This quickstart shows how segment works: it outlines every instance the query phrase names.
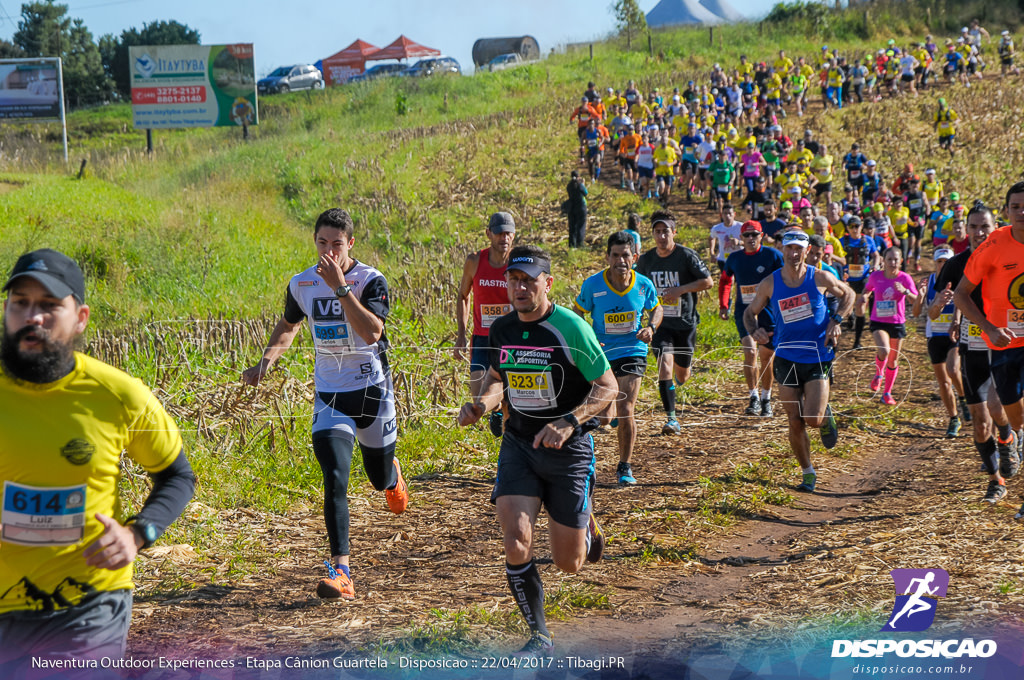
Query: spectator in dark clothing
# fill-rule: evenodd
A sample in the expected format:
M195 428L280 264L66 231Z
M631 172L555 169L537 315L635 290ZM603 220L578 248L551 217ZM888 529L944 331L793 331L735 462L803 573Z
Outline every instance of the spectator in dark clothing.
M568 199L567 206L569 237L569 247L582 247L586 231L587 215L587 204L586 197L588 192L584 182L579 176L578 172L574 170L571 174L571 178L567 186Z

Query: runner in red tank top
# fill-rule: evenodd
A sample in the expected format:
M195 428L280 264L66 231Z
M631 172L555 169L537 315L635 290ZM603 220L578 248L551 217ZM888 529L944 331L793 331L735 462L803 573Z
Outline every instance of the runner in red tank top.
M471 394L474 399L478 396L488 367L488 334L491 324L499 317L511 311L504 274L515 235L515 222L508 212L498 212L491 216L486 233L490 241L489 248L469 254L465 261L456 310L458 331L455 346L455 358L464 361L469 353ZM489 425L494 436L501 436L503 415L500 411L491 411ZM467 327L471 309L470 297L472 293L473 339L467 347Z

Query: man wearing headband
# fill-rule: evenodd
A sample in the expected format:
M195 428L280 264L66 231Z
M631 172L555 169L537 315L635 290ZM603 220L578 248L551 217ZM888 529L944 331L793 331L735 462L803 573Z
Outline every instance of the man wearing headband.
M756 342L763 344L773 340L775 348L774 370L781 400L787 413L790 445L802 470L802 481L797 490L811 492L815 490L817 476L810 458L810 442L806 428L819 428L823 444L828 448L834 447L838 437L836 422L828 403L833 359L843 319L853 308L854 294L851 288L828 273L808 266L805 261L805 250L809 244L809 235L795 230L786 233L782 239L784 266L763 280L757 287L755 296L744 312L744 325ZM768 307L777 322L772 336L758 324L757 315ZM826 300L827 295L837 298L837 312L829 313Z
M148 548L180 514L193 495L195 477L185 456L178 428L157 399L140 381L74 349L90 318L82 271L74 261L55 250L41 249L20 256L6 281L0 361L0 408L5 422L0 429L0 479L4 480L0 546L0 678L48 676L32 669L37 661L95 661L123 657L131 618L133 562L139 549ZM136 516L120 517L120 462L122 452L147 470L154 485Z
M589 432L597 426L596 417L612 403L618 392L616 380L592 328L575 313L548 300L553 280L549 256L537 246L518 246L511 251L505 275L514 312L496 320L489 332L490 364L480 395L462 406L458 418L459 426L471 425L506 400L511 405L499 452L497 476L492 496L503 533L507 580L515 601L532 633L521 654L550 656L554 645L545 622L543 585L533 555L534 527L542 505L547 510L552 561L564 572L577 573L585 561L596 562L603 554L604 538L593 514L592 497L595 484L594 444Z

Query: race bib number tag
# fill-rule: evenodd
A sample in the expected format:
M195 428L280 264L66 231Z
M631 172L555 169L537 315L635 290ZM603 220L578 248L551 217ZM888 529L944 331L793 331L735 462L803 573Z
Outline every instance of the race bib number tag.
M858 170L851 170L849 174L850 178L854 179L860 177L862 171Z
M779 300L779 307L783 323L792 323L813 317L813 313L808 294L802 293L792 297Z
M333 324L318 324L314 325L315 345L319 349L335 352L343 352L351 350L353 346L349 327L347 323L335 323Z
M753 176L757 174L759 170L759 166L755 164L745 164L745 171L747 175Z
M988 348L985 342L982 331L980 327L972 323L968 325L968 350L987 350Z
M501 304L484 304L480 306L481 314L481 324L483 329L489 329L495 320L511 311L511 305Z
M636 321L636 311L630 311L626 312L617 312L605 313L604 320L605 333L611 335L628 334L634 332Z
M587 140L588 145L592 148L594 148L598 146L598 141L600 141L596 138L592 138Z
M916 209L920 209L923 205L923 203L920 199L910 200L908 208L916 210Z
M82 540L84 535L86 486L52 488L27 486L5 481L2 514L1 518L3 541L21 545L40 546L61 546L72 545Z
M860 278L864 276L865 270L865 265L856 265L852 264L848 266L848 273L851 278Z
M507 376L508 380L509 399L513 407L522 410L541 410L555 407L555 395L550 373L546 372L509 372Z
M882 318L893 318L896 314L896 302L892 300L880 300L876 302L875 308L876 316Z
M937 326L941 328L945 331L953 319L953 313L947 313L945 314L941 314L934 320L933 325Z
M730 188L730 185L726 184L718 184L717 188L719 192L728 192Z
M682 314L682 302L681 298L676 300L674 303L670 304L666 303L663 296L659 295L659 302L663 309L663 316L666 318L681 318Z
M748 305L753 302L756 295L757 285L745 285L740 287L741 299L742 303Z
M1007 328L1019 336L1024 334L1024 310L1009 309L1007 313Z

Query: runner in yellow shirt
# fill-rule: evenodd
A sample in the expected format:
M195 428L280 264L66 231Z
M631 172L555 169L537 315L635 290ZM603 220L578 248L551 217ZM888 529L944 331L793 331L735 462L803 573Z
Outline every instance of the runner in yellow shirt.
M939 138L939 146L949 151L951 158L955 155L954 145L955 135L955 121L959 119L959 115L948 104L945 98L938 98L938 109L934 115L934 122L933 126L937 130Z
M827 146L823 143L818 143L818 153L814 155L809 165L810 170L816 180L815 191L812 201L816 206L819 198L824 195L825 205L831 204L832 200L833 167L834 161L833 156L827 153Z
M934 168L930 168L925 171L925 177L922 186L922 190L930 205L934 206L938 204L939 199L944 195L944 187L942 182L936 178L936 172Z
M663 205L667 203L673 182L675 167L679 157L675 150L669 146L668 136L664 136L653 155L655 165L656 191Z

